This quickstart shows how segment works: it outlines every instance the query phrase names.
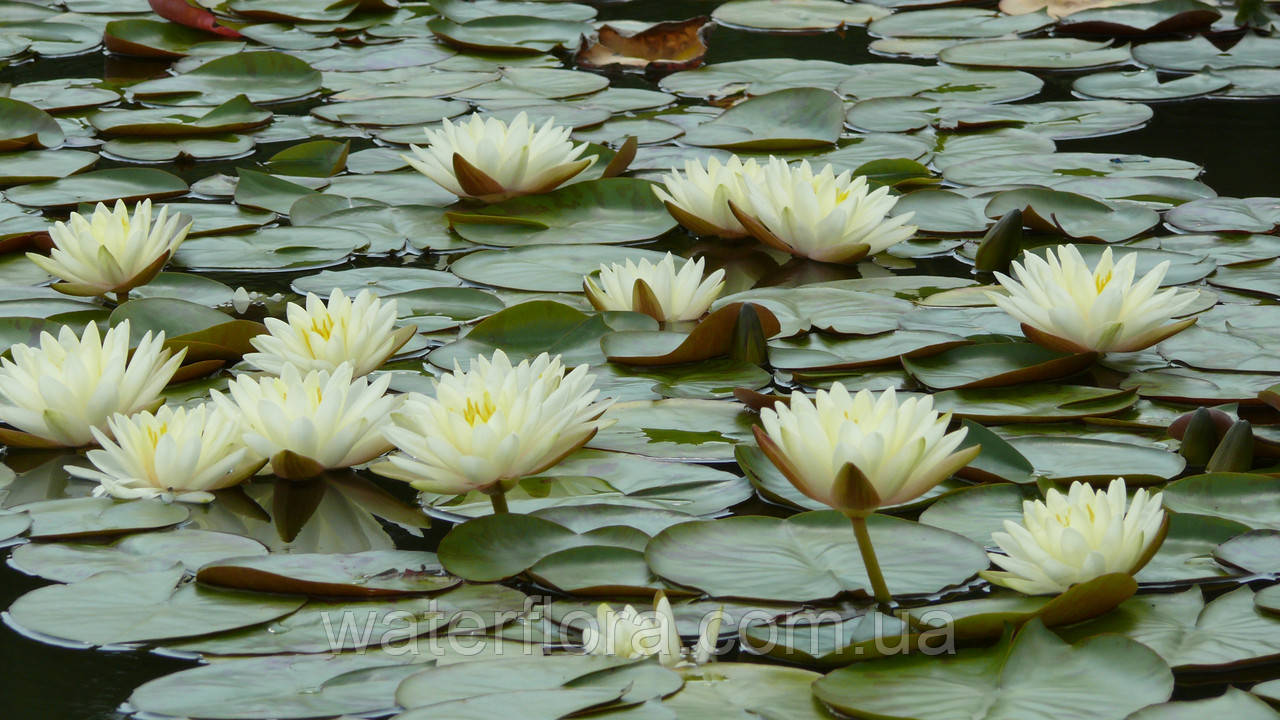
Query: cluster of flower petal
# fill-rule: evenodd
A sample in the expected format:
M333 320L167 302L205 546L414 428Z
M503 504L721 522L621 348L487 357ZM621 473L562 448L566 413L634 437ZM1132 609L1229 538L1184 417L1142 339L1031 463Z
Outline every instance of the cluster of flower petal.
M917 227L907 224L914 213L889 216L898 200L886 186L870 191L866 176L854 177L849 170L837 175L829 163L815 174L806 160L791 166L782 158L771 157L758 180L744 184L744 203L736 207L735 216L757 239L780 250L817 261L837 263L853 262L870 254L876 254L913 236Z
M343 363L333 371L311 370L304 374L293 365L284 365L279 377L254 377L242 375L229 382L229 397L214 390L212 399L219 407L240 417L244 425L243 441L254 453L270 459L273 473L283 477L306 477L327 469L343 468L371 461L391 448L382 433L390 414L399 404L399 397L384 394L392 377L387 374L372 382L365 378L354 379L351 364Z
M636 658L656 656L663 666L673 667L691 663L698 665L710 662L714 656L723 617L723 608L710 615L701 625L699 637L694 647L687 652L682 646L674 612L664 593L658 592L652 611L638 611L629 603L619 612L604 602L597 606L596 622L584 628L582 638L584 650L589 654Z
M164 333L146 333L130 356L130 323L126 320L101 335L95 323L89 323L79 338L67 325L61 328L57 337L47 332L41 333L39 348L17 343L9 349L12 359L0 358L0 421L53 445L69 447L86 446L94 441L93 428L102 429L113 414L129 414L161 405L159 394L175 373L186 351L174 353L164 348Z
M642 258L638 263L630 259L623 264L601 265L598 282L589 277L584 279L584 289L587 299L599 311L637 311L653 315L659 322L696 320L705 313L724 287L724 270L717 270L704 279L705 260L701 259L686 261L677 272L673 255L668 252L658 264ZM636 291L638 281L650 290L648 295Z
M1043 500L1023 502L1023 524L1005 520L1005 531L991 535L1004 554L990 553L989 558L1004 571L984 571L981 576L991 582L1030 595L1061 593L1073 585L1110 573L1136 573L1158 549L1164 538L1166 514L1162 506L1162 494L1149 495L1145 489L1139 489L1128 503L1124 478L1117 478L1104 490L1096 490L1084 483L1073 482L1066 494L1051 488Z
M67 465L69 474L98 482L95 495L108 495L123 499L158 498L166 501L207 502L215 498L211 491L236 485L258 471L266 459L251 452L242 442L243 428L238 417L207 403L191 408L162 406L155 414L145 411L129 416L118 414L108 420L109 434L92 427L93 434L102 448L89 451L87 455L94 468Z
M980 446L957 450L967 434L966 428L947 433L950 415L937 413L929 396L908 398L900 403L891 387L878 396L865 389L851 397L842 383L835 382L829 391L818 391L814 400L794 391L788 404L782 402L761 411L761 426L754 430L761 449L798 490L807 496L850 515L868 514L878 507L902 504L922 495L975 458Z
M597 156L580 157L588 147L586 143L574 145L570 138L572 128L557 126L550 119L540 128L531 123L526 113L521 112L509 124L496 117L476 113L456 123L446 118L439 129L425 129L429 144L425 149L411 144L412 155L401 155L411 166L455 195L491 202L515 196L548 192L590 167Z
M506 492L522 478L544 471L584 444L608 423L599 419L610 403L593 401L599 392L591 388L595 378L584 364L567 373L558 355L554 359L545 353L514 366L500 349L491 358L476 357L466 372L459 367L437 380L434 397L412 392L385 430L386 438L400 450L373 468L377 473L407 481L420 490L444 494L461 494L474 490L492 493Z
M304 307L290 302L286 308L287 321L269 317L264 321L269 333L256 336L249 341L259 352L246 354L243 360L263 371L276 375L282 374L285 365L292 365L300 371L319 370L333 371L344 362L351 363L355 376L363 376L378 368L413 336L416 328L409 326L395 330L397 309L395 300L382 301L366 289L359 292L354 300L335 287L326 303L317 295L308 293Z
M150 200L145 200L137 205L131 218L124 201L117 201L113 211L100 202L89 218L73 212L67 222L56 222L50 230L53 247L49 256L32 253L26 254L32 261L47 272L62 279L54 288L71 295L100 295L125 292L150 281L161 269L185 238L191 226L191 220L177 213L171 215L164 206L153 220Z
M674 168L663 179L663 185L654 185L654 192L664 203L673 217L690 231L700 235L712 235L728 238L744 237L750 234L736 218L729 205L731 201L740 206L746 205L745 187L762 181L763 172L756 160L750 159L745 162L735 155L723 163L716 157L707 158L705 168L701 159L686 160L684 173Z
M1096 267L1091 270L1074 245L1063 245L1047 252L1044 258L1028 253L1024 263L1012 263L1015 279L998 272L995 276L1008 295L989 291L989 298L1007 313L1022 323L1024 333L1033 342L1067 352L1129 352L1149 347L1188 327L1195 322L1194 318L1173 322L1173 318L1192 303L1198 295L1193 291L1172 288L1159 290L1170 264L1165 260L1135 282L1137 253L1128 253L1116 264L1110 247L1104 250Z

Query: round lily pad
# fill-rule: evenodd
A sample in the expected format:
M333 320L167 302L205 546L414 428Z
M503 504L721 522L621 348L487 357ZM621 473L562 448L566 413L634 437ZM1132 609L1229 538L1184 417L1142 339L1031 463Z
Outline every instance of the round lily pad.
M645 553L651 568L665 579L700 589L714 596L789 601L812 601L826 599L844 592L868 591L868 579L847 517L833 511L813 511L785 519L749 516L682 524L666 529L650 542ZM876 515L867 522L885 580L891 592L902 595L932 592L965 580L989 564L981 548L952 533L910 521Z
M137 200L173 197L187 192L188 186L181 178L162 170L151 168L114 168L114 169L90 171L55 180L13 187L5 191L6 198L12 202L29 207L67 207L85 203L112 202L118 199L130 202Z
M175 525L187 519L189 512L182 504L167 504L142 500L119 502L110 498L84 497L40 501L20 506L31 518L30 538L59 539L119 534Z
M938 657L915 651L870 663L857 663L833 672L814 683L815 696L842 712L885 717L967 717L986 720L1041 717L1070 718L1077 720L1121 720L1140 707L1168 699L1173 689L1173 676L1165 662L1147 647L1126 638L1109 636L1090 638L1072 646L1062 641L1038 620L1033 620L1016 633L990 648L964 650L956 654Z
M623 263L628 259L635 261L647 259L654 264L662 259L663 254L652 250L631 247L568 245L532 245L500 250L481 250L458 259L450 265L450 271L462 279L477 283L505 288L543 292L581 292L583 277L598 268L600 264Z
M106 572L68 585L51 585L34 590L16 600L9 610L16 623L30 630L77 642L99 645L158 640L199 635L266 622L290 613L302 605L301 598L206 589L191 583L182 583L183 569L175 569L141 573Z
M359 596L377 597L436 592L457 584L458 580L445 574L432 553L417 551L372 551L345 555L325 554L296 554L238 558L205 565L196 576L199 581L206 584L237 589L322 596L354 597Z
M718 116L685 132L682 141L695 145L746 151L791 150L831 146L838 139L843 122L844 108L838 96L831 92L815 88L792 88L754 96L730 108Z
M1112 66L1130 62L1131 58L1128 47L1110 47L1110 43L1070 38L1032 38L1034 39L985 40L946 47L938 53L939 60L956 65L982 67L1005 67L1053 70L1076 70Z
M878 5L859 3L848 3L837 0L734 0L717 6L711 17L721 24L753 29L776 30L824 30L865 24L888 15L889 11Z
M76 582L101 572L111 571L136 573L166 570L178 562L191 573L206 563L230 557L265 555L267 550L255 540L227 533L181 529L164 532L155 532L130 535L108 545L81 543L31 543L15 549L10 561L18 570L59 582Z
M450 212L446 215L452 228L465 239L478 244L508 247L532 245L565 245L599 243L625 243L651 239L675 227L675 222L653 192L653 184L647 181L629 178L612 178L572 184L549 193L515 198L472 212Z

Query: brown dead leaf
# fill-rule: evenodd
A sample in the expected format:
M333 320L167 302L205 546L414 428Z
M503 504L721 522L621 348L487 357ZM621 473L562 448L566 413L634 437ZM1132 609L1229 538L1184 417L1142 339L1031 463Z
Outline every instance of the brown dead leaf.
M702 16L680 21L661 22L635 34L627 34L609 25L600 26L595 41L584 41L580 46L575 58L580 67L591 69L613 68L645 71L650 74L665 74L701 66L708 48L703 37L710 18Z

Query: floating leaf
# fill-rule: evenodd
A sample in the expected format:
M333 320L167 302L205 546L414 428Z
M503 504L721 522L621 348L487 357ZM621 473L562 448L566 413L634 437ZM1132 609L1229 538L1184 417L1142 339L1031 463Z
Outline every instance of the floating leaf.
M444 574L432 553L408 551L373 551L346 555L320 554L273 555L259 558L244 558L209 564L201 568L196 578L203 583L237 589L322 596L356 597L360 596L377 597L436 592L457 584L457 580Z
M843 106L838 97L829 91L813 88L793 88L755 96L730 108L720 115L687 131L682 140L694 145L741 150L792 150L830 146L838 140L844 117Z
M1079 720L1121 720L1140 707L1169 699L1174 681L1168 666L1154 652L1127 638L1108 636L1090 638L1072 646L1062 642L1038 620L1033 620L1016 633L990 648L964 650L954 655L939 657L913 652L869 663L857 663L833 672L814 683L815 696L842 712L887 717L969 718L995 720L999 718L1071 718Z
M627 69L641 69L654 75L690 69L701 64L707 50L704 36L708 21L707 17L696 17L681 21L659 22L637 32L626 32L607 24L598 27L594 41L580 45L575 56L577 66L592 69L616 67Z
M707 592L713 596L792 601L815 601L829 598L844 592L867 591L866 573L848 519L836 511L814 511L784 519L748 516L681 524L664 530L649 543L645 553L651 568L663 578ZM921 524L874 514L868 521L886 583L895 595L930 593L965 580L989 564L981 548L952 533ZM920 564L916 559L927 555L935 561Z
M30 207L65 207L79 205L83 203L112 202L119 199L128 202L149 198L154 199L172 197L186 193L189 187L181 178L162 170L151 168L114 168L114 169L90 171L55 180L14 187L5 191L5 195L11 202Z
M106 572L71 584L46 586L32 591L16 600L9 610L15 621L25 628L59 638L96 645L159 640L205 634L269 621L295 611L303 602L301 598L212 590L181 581L183 570L176 569L142 573Z

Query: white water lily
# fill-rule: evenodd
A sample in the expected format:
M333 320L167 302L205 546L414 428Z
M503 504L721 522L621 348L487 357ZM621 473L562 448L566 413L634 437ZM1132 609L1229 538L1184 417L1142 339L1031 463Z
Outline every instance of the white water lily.
M585 626L582 636L583 647L588 654L637 658L657 656L662 666L673 667L690 664L705 664L713 659L723 617L723 608L716 611L702 625L700 636L694 648L687 652L682 647L674 613L664 593L660 592L655 596L654 610L647 612L638 611L629 603L619 612L606 603L600 603L597 607L596 623Z
M851 262L882 251L913 236L917 227L907 224L914 213L888 216L898 201L885 187L870 191L866 176L853 177L849 170L837 176L829 163L815 174L806 160L794 166L780 158L771 157L759 180L747 183L744 190L745 204L734 203L735 214L746 229L760 241L777 249L814 260L834 263Z
M1145 489L1138 490L1127 504L1125 480L1117 478L1104 490L1095 490L1084 483L1074 481L1065 495L1056 489L1049 489L1044 500L1023 502L1023 524L1004 521L1005 532L996 532L991 536L1006 554L989 553L989 558L1004 571L985 571L979 574L989 581L1029 595L1061 593L1073 585L1110 573L1134 574L1143 567L1163 542L1167 526L1161 492L1149 496Z
M573 128L557 126L549 119L540 129L531 123L526 113L521 112L508 124L498 118L477 113L455 123L446 117L440 129L427 129L428 148L409 145L413 154L400 156L411 166L455 195L493 202L516 196L549 192L588 168L596 161L595 155L579 159L588 146L585 142L575 146L570 138Z
M97 326L89 322L80 338L68 327L62 326L57 337L42 331L39 348L17 343L10 348L12 359L0 358L0 420L52 446L79 447L94 442L93 428L105 428L108 418L117 413L130 414L161 405L159 394L178 369L186 349L175 353L163 348L165 333L146 333L130 356L130 323L126 320L100 336ZM5 432L3 441L10 445L25 444L24 439Z
M643 258L637 263L630 259L623 264L600 265L599 283L588 277L584 279L584 291L588 300L599 311L636 311L649 314L660 322L695 320L702 317L725 286L723 270L716 270L704 279L705 260L701 259L686 261L677 272L674 257L669 251L662 260L654 264ZM648 295L637 291L637 283L642 283L650 291Z
M476 489L491 495L497 503L520 479L544 471L589 441L607 422L598 419L611 403L593 401L599 392L591 389L594 379L584 364L567 373L559 357L543 354L514 366L500 349L491 358L476 357L466 372L459 366L436 382L434 398L412 392L385 431L386 436L400 451L373 468L377 473L407 481L420 490L444 494L462 494Z
M746 205L745 187L762 181L763 170L754 158L744 162L736 154L722 164L716 156L707 158L705 167L700 159L686 160L684 173L674 168L663 178L663 186L654 185L654 192L680 224L698 235L714 235L727 238L745 237L750 234L734 215L729 206L729 200L740 206Z
M397 313L396 300L381 300L367 290L361 290L353 300L336 287L326 303L317 295L308 293L304 306L290 302L286 308L287 322L276 318L263 320L270 334L254 336L249 342L260 352L245 354L244 360L263 371L278 375L286 364L291 364L301 371L318 370L334 371L343 362L352 363L354 376L363 376L379 367L414 335L416 328L409 326L394 330Z
M951 413L940 415L934 408L929 395L899 402L892 387L877 396L865 388L852 397L838 381L827 391L818 391L813 402L801 392L793 392L789 405L780 402L773 409L761 409L761 426L754 429L761 449L798 490L811 498L852 516L865 515L879 507L904 503L919 497L977 457L979 445L957 450L967 434L966 428L947 433Z
M989 291L988 297L1008 314L1021 322L1024 334L1033 342L1063 352L1129 352L1149 347L1194 324L1194 317L1175 322L1173 318L1196 299L1195 291L1173 289L1158 290L1171 263L1162 262L1135 282L1136 253L1128 254L1114 264L1111 247L1104 250L1095 269L1090 269L1074 245L1063 245L1043 257L1028 253L1023 264L1013 262L1012 267L1016 280L998 272L995 276L1009 295Z
M190 409L164 406L154 413L142 412L129 416L118 414L108 420L109 434L93 428L93 434L102 447L86 453L94 468L67 465L66 470L72 475L99 482L93 493L99 496L108 495L122 499L149 498L185 502L210 502L214 497L211 491L236 485L257 472L266 459L252 452L242 442L243 429L239 418L207 403Z
M89 217L73 212L66 223L55 222L49 233L54 246L49 256L27 252L29 259L47 272L62 279L54 288L67 294L88 296L127 292L152 280L186 237L192 223L190 219L178 213L170 215L167 207L162 207L153 220L150 199L137 204L131 217L124 201L117 201L113 211L100 202Z
M381 435L390 413L398 406L400 397L385 395L391 377L389 373L370 383L366 378L352 379L352 365L344 362L333 371L313 370L304 374L292 365L285 365L279 377L239 376L229 383L230 398L213 390L213 401L221 408L242 418L244 426L243 441L253 452L270 459L273 472L281 477L298 478L314 476L326 469L343 468L367 462L386 452L392 446Z

